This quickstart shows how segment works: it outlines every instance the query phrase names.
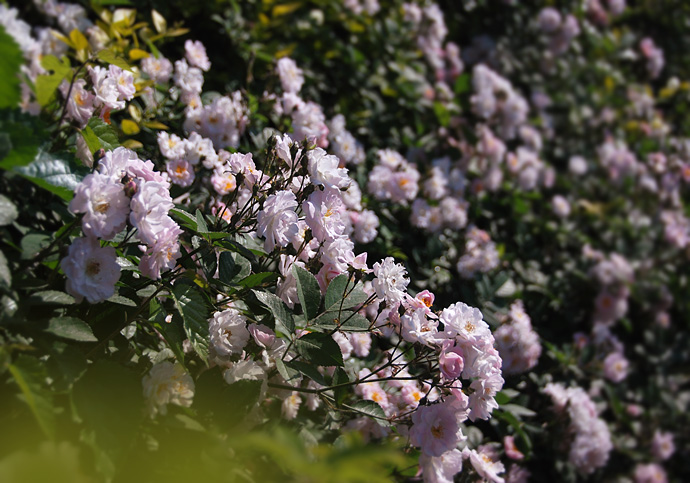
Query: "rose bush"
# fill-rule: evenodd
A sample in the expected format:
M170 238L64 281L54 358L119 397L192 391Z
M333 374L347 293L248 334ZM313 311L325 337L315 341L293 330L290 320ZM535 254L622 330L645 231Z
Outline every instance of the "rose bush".
M690 230L686 206L690 153L686 119L689 91L682 1L666 7L622 1L560 2L557 7L509 1L423 2L152 2L152 10L100 0L89 5L37 0L0 8L0 40L4 54L0 106L0 228L0 373L7 384L2 396L6 429L0 463L3 481L67 477L112 481L205 478L216 480L451 481L681 481L690 469L682 455L689 438L687 259Z

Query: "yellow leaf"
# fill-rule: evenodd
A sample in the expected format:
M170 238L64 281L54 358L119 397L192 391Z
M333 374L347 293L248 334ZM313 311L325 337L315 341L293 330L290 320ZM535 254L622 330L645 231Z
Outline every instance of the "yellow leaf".
M164 124L160 122L156 121L146 121L142 123L145 127L153 129L163 130L167 130L170 128Z
M152 17L154 26L157 32L160 33L165 32L167 28L167 23L164 17L160 13L155 10L152 10Z
M125 147L129 149L134 150L139 149L143 147L143 145L141 142L131 139L127 139L121 144Z
M174 37L184 35L188 33L190 29L184 28L176 28L166 32L166 36L170 37Z
M291 14L302 6L302 2L295 2L291 3L282 5L276 5L272 10L272 16L275 17Z
M124 120L123 120L121 124L121 128L124 134L127 135L132 135L136 134L140 132L140 129L136 122L126 119Z
M260 13L259 16L260 23L265 26L268 26L270 23L270 19L264 13Z
M82 33L77 29L71 31L69 36L74 48L79 51L88 49L89 45L88 41Z
M291 55L294 50L296 46L296 44L294 43L287 46L283 49L276 52L275 55L276 58L280 58L285 57Z
M615 87L615 81L612 77L608 76L605 79L605 86L608 92L612 91Z
M130 60L134 61L149 57L149 53L141 49L138 49L134 48L129 51L129 56Z
M60 40L70 47L75 48L74 44L66 36L55 30L51 29L50 32L54 37Z

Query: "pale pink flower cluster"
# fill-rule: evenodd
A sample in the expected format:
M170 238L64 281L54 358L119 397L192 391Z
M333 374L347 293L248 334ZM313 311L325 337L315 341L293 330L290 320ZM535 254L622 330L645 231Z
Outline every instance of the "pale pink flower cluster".
M580 28L576 17L570 14L563 19L560 13L554 7L546 7L540 11L537 20L537 24L540 30L546 35L550 52L554 55L559 55L567 51L573 39L580 34Z
M508 321L501 325L494 333L497 348L503 361L502 371L507 374L516 374L525 372L536 366L542 350L538 335L533 329L529 315L525 312L523 302L519 300L511 305Z
M639 464L635 466L634 479L635 483L667 483L668 480L666 472L663 467L655 463L650 463L646 464Z
M296 94L301 90L304 80L303 71L296 65L295 61L288 57L284 57L279 59L276 65L276 71L280 79L283 92Z
M154 365L150 370L143 378L142 382L144 395L150 416L153 417L158 413L165 415L167 414L167 406L171 404L184 407L190 407L192 403L195 389L194 381L181 364L165 361Z
M64 79L59 88L60 92L67 100L67 116L76 122L80 127L84 127L90 118L97 112L102 119L108 119L111 110L122 110L126 105L125 101L132 99L136 90L134 84L134 74L111 64L108 69L98 66L88 68L92 85L91 89L87 88L86 80L82 79L75 80L70 91L70 83Z
M343 115L339 114L328 122L329 133L328 134L329 145L334 154L343 162L347 164L359 165L364 161L365 157L364 149L360 142L353 136L351 132L346 129L346 122Z
M457 263L457 269L461 277L468 279L472 278L478 273L486 273L496 268L499 263L499 255L495 244L491 239L488 233L475 227L471 227L467 232L465 246L465 252L460 258Z
M217 97L209 104L203 106L199 103L189 106L186 112L186 119L183 126L187 132L197 132L200 136L210 139L216 149L228 147L236 148L239 144L240 137L244 132L249 121L247 108L240 91L235 91L231 95Z
M549 172L545 164L534 150L527 147L522 146L517 148L516 153L508 153L506 159L506 163L508 170L516 179L518 186L524 190L534 190L541 184L545 186L549 184L548 180Z
M141 161L133 151L121 147L107 153L99 162L98 170L87 176L77 187L69 208L73 213L83 213L82 228L87 238L77 244L62 261L62 266L67 276L67 291L79 299L85 296L90 303L100 302L113 295L120 270L115 260L115 251L111 248L100 248L98 238L110 240L125 228L128 222L137 229L139 240L146 245L139 246L144 253L140 261L139 268L144 276L158 280L161 272L173 268L180 253L178 238L183 230L167 215L173 204L168 191L169 185L159 173L155 171L151 161Z
M639 163L634 154L630 151L625 143L608 138L597 150L597 154L601 165L608 173L610 179L617 182L628 176L632 176L638 173L639 169Z
M674 437L671 432L662 432L657 429L654 434L652 441L652 453L655 459L659 461L663 461L668 460L675 452L676 448L673 441Z
M654 79L660 75L665 63L665 59L663 50L657 46L651 38L647 37L640 41L640 50L646 61L646 68L651 78Z
M550 383L542 390L551 397L557 412L566 412L570 420L569 431L573 437L569 452L569 460L581 474L588 475L605 465L613 446L609 429L604 420L598 417L598 412L594 403L583 389L579 387L565 388L561 383Z
M240 355L250 339L250 333L247 328L247 319L237 310L233 308L229 308L219 312L215 312L209 322L210 346L210 353L212 358L220 363L227 360L234 355Z
M510 82L481 63L474 67L472 80L475 93L470 99L474 113L482 119L495 126L500 136L504 139L510 139L514 138L519 127L526 122L529 106L527 102L513 87Z
M143 59L140 64L141 70L157 83L167 83L170 79L173 73L173 65L168 59L161 55L157 58L151 55Z
M419 189L420 174L415 165L409 162L398 153L392 150L387 149L385 150L379 150L377 154L379 163L377 163L369 174L369 180L367 186L367 191L377 199L382 200L389 200L393 202L405 205L414 200L417 196Z

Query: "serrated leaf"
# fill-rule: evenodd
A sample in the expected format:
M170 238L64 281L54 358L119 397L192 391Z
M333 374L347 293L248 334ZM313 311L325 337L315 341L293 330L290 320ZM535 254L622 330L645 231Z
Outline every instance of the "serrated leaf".
M175 302L183 321L183 327L195 351L205 362L208 358L209 337L208 326L209 310L202 295L196 286L180 282L178 282L174 287L172 292Z
M238 284L239 285L246 288L253 288L265 283L269 283L277 280L278 276L275 272L262 272L260 273L252 274L239 281Z
M99 146L95 149L93 149L94 152L102 147L106 151L111 151L120 146L119 138L117 133L113 126L106 123L98 117L92 117L88 122L85 130L92 133L97 138ZM89 148L92 148L89 143Z
M240 266L236 265L233 256L231 252L224 251L220 253L218 264L219 280L226 284L230 284L233 279L239 272L241 268Z
M3 54L0 57L0 108L13 108L17 106L21 100L20 81L18 76L20 68L24 61L21 50L14 39L10 35L6 33L4 27L0 26L0 50Z
M33 162L27 166L15 168L15 171L31 181L35 184L61 197L66 201L70 201L73 197L74 190L88 173L86 169L77 165L72 159L65 159L56 154L39 149L38 154Z
M140 305L128 298L122 296L118 294L114 294L114 295L107 299L105 300L108 302L131 307L137 307Z
M371 322L365 317L358 313L349 311L343 311L341 312L327 312L314 319L310 326L315 328L331 330L338 328L343 331L356 332L366 332L370 330Z
M334 310L347 309L358 306L364 303L368 298L367 294L363 291L361 284L354 285L355 282L346 274L342 274L333 279L328 286L324 300L325 311Z
M368 400L359 400L350 405L344 405L344 407L350 409L374 419L383 426L388 426L390 425L382 408L376 402Z
M186 337L181 317L173 317L166 319L167 313L161 309L158 303L152 300L151 305L151 311L152 315L149 319L153 325L163 336L179 362L183 364L185 359L183 344Z
M44 331L53 335L67 339L83 342L97 342L98 340L95 336L90 326L82 320L74 317L56 317L50 319L48 326Z
M10 224L15 221L18 216L18 212L16 207L14 203L9 199L3 195L0 195L0 226L5 226Z
M286 361L284 366L295 370L312 380L318 384L325 386L326 382L324 376L318 370L316 366L300 361Z
M343 366L343 360L342 353L339 346L329 334L316 332L314 333L309 333L295 340L295 348L304 360L317 365L326 366Z
M307 320L313 319L318 313L321 301L321 291L317 280L310 272L294 264L292 270L296 279L298 296Z
M122 58L117 55L110 49L103 49L97 53L97 57L101 60L106 63L115 65L123 69L130 71L132 70L131 66Z
M31 294L27 301L30 305L70 305L75 303L75 298L66 293L58 291L49 290L47 291L42 291Z
M277 358L275 361L276 367L280 375L284 380L287 383L292 380L300 377L300 372L292 368L288 368L285 363L282 359Z
M269 292L253 290L253 293L262 304L269 308L276 321L276 329L287 336L292 337L295 331L295 322L289 309L282 299Z
M195 232L199 231L198 230L197 222L195 217L189 213L181 209L176 208L172 208L169 212L170 215L184 226L190 229Z
M20 354L15 361L8 366L14 380L21 390L24 400L30 408L43 432L51 439L55 437L55 415L53 405L52 394L45 388L47 376L45 365L35 358L22 354Z

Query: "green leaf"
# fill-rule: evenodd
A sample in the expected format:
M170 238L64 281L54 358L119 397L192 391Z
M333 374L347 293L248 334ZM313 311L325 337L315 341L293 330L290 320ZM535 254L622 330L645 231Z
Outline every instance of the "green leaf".
M97 57L102 61L106 63L115 65L123 69L130 71L132 70L131 66L121 57L117 55L110 49L103 49L97 53Z
M43 432L51 439L55 437L55 416L53 405L52 395L45 387L47 376L45 365L36 358L21 354L15 361L8 366L14 380L21 390L24 400L30 408Z
M34 293L28 298L27 302L31 305L71 305L75 303L75 298L66 293L58 291L49 290Z
M67 339L83 342L95 342L99 340L95 337L91 328L87 323L80 319L73 317L56 317L50 319L48 326L45 330L45 332Z
M269 308L276 321L276 329L289 337L292 337L295 331L295 324L291 312L282 299L269 292L253 290L253 293L262 304Z
M285 366L295 370L312 380L318 384L325 386L326 382L324 376L318 370L316 366L300 361L286 361Z
M208 359L209 336L208 327L209 310L206 304L203 296L196 286L178 281L172 291L175 303L182 318L185 332L197 354L205 361Z
M0 57L0 108L12 108L17 106L21 100L20 80L18 76L20 68L24 61L21 50L14 39L10 35L6 33L4 27L0 26L0 51L2 54Z
M350 380L347 374L343 368L337 367L333 375L332 382L332 386L336 386L344 384L348 384ZM337 387L333 389L336 405L341 405L348 393L349 386L344 386L342 387Z
M321 300L321 294L318 282L312 274L306 270L294 264L292 270L296 279L298 296L307 320L313 319L318 313Z
M350 405L343 405L345 408L353 410L359 413L375 419L380 424L383 426L388 426L390 425L382 408L376 402L368 400L359 400Z
M73 346L66 343L59 342L55 342L50 352L47 368L50 376L53 380L54 387L59 391L68 391L78 379L86 372L88 365L85 355L79 350Z
M220 253L218 264L219 280L228 285L239 272L241 268L240 266L236 265L233 256L231 252L224 251Z
M176 208L172 208L169 212L170 215L179 222L185 227L193 231L193 232L197 232L198 228L196 220L194 216L187 212L181 209Z
M46 106L54 96L62 81L66 79L70 81L72 77L72 71L69 59L64 56L60 59L52 55L46 55L41 60L41 65L48 71L53 73L45 75L40 75L36 78L35 85L35 92L37 101L41 107Z
M118 294L114 294L114 295L107 299L106 300L107 302L111 302L111 303L132 307L137 307L140 305L128 298L122 296Z
M361 283L353 286L354 282L347 274L342 274L333 279L328 286L325 296L325 304L324 302L325 311L334 310L347 309L359 306L365 302L368 298L367 294L363 291Z
M15 168L17 172L37 185L45 189L58 195L66 201L70 201L73 197L74 190L88 173L88 170L79 166L71 159L65 159L54 153L50 153L40 149L35 160L27 166Z
M27 165L33 161L38 154L40 145L46 140L45 127L39 118L17 111L5 111L0 113L0 169L6 170Z
M523 417L532 417L536 415L535 412L525 407L515 404L505 404L501 406L502 411L508 412L514 415L518 418Z
M317 365L328 366L343 366L343 360L342 353L339 346L329 334L316 332L314 333L309 333L295 340L295 347L297 351L306 361Z
M287 384L292 380L300 377L300 372L292 368L288 368L285 363L282 359L276 358L275 362L278 372Z
M203 271L208 281L214 279L217 268L217 264L218 258L215 251L213 247L204 242L204 248L200 252L200 260Z
M278 275L274 272L262 272L260 273L252 274L243 279L238 282L238 286L239 285L246 288L252 288L266 283L270 283L278 279Z
M371 322L365 317L358 313L349 311L343 311L341 312L327 312L316 318L310 326L316 328L331 330L338 328L343 331L358 332L366 332L370 330Z
M198 232L202 233L210 231L209 230L207 224L200 210L196 209L196 220Z
M461 94L469 91L471 87L471 81L469 73L464 73L457 78L454 85L454 90L455 94Z
M138 434L138 430L144 413L142 409L144 405L140 375L128 369L121 364L106 360L97 360L74 385L72 396L73 407L83 424L82 439L93 448L97 467L111 480L118 463L123 463Z
M15 221L18 216L18 212L16 207L14 203L6 197L4 195L0 195L0 226L5 226L10 224Z
M33 259L40 251L48 246L51 241L51 237L44 233L31 231L24 236L20 242L20 246L22 250L22 254L21 258L27 260Z
M7 260L3 252L0 250L0 284L4 285L4 286L9 288L12 284L12 280L11 271L8 264Z
M92 117L83 131L82 134L89 148L93 153L102 148L106 151L111 151L120 146L119 138L117 132L113 127L97 117Z

